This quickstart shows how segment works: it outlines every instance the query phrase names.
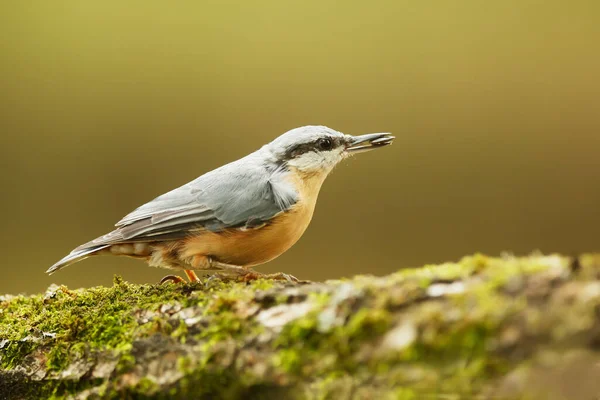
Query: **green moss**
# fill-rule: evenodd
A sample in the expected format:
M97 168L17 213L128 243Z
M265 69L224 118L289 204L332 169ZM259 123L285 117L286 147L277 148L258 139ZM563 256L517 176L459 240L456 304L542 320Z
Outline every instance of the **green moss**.
M136 358L125 349L124 348L119 357L119 360L117 364L116 370L119 374L130 371L135 365L136 361Z
M400 387L393 391L393 397L398 400L416 400L418 399L417 394L414 390L407 388Z
M105 397L135 397L160 395L183 398L259 396L277 389L281 397L289 397L294 393L316 398L336 398L336 392L371 387L366 397L412 399L424 394L475 392L513 367L515 361L503 354L500 331L513 324L533 335L541 335L555 321L529 311L528 294L518 289L531 277L556 282L555 276L566 276L568 261L561 257L497 258L475 255L453 263L403 270L384 279L362 276L347 281L283 291L284 284L260 280L248 284L215 280L195 284L173 285L131 285L116 277L113 287L73 291L63 287L55 287L45 295L8 298L0 303L0 369L13 369L40 347L50 348L45 361L48 371L58 373L75 361L108 353L118 361L113 378L130 374L146 360L137 358L145 345L169 346L171 360L184 377L167 390L148 376L129 386L118 386L120 381L82 380L81 386L58 385L56 381L45 383L44 393L58 398L91 387L104 391ZM310 311L275 329L264 325L255 315L272 307L289 308L293 315L295 303L308 303ZM578 310L569 328L543 340L569 337L585 329L592 329L594 303L587 301L577 308L568 302L561 310ZM594 265L600 264L594 255L581 260L578 277L595 277ZM409 338L397 347L384 348L389 333L404 325L409 328L399 334ZM525 325L514 317L528 312ZM553 304L552 310L560 310L561 302ZM581 314L590 319L582 322Z
M260 280L249 286L217 281L208 284L205 291L196 291L201 288L197 285L132 285L124 282L120 277L116 277L112 288L101 287L73 291L63 287L52 288L47 294L28 297L19 296L0 303L0 338L11 342L2 349L1 367L10 369L26 355L35 349L41 341L20 342L29 337L40 339L55 337L43 342L59 344L51 355L49 362L53 368L59 369L69 359L68 355L72 348L84 343L97 349L110 349L123 350L123 344L131 343L133 337L137 334L152 334L158 332L185 336L184 325L174 329L158 317L145 325L139 325L134 314L136 310L145 310L156 311L164 304L180 303L183 308L194 305L211 304L208 314L219 314L225 323L236 324L231 315L221 315L222 311L232 304L227 301L248 300L254 292L248 288L271 288L273 283ZM214 300L214 292L222 295ZM60 342L68 342L70 345L61 346Z
M154 393L158 390L159 386L155 381L147 377L143 377L135 386L134 390L140 394L150 395Z
M187 324L183 321L180 321L179 325L171 334L172 337L179 339L181 343L185 343L187 338L188 330Z
M53 346L49 353L47 358L46 365L48 371L62 371L69 362L69 348L66 344L60 343Z
M192 359L188 356L182 356L178 358L177 363L177 370L185 374L188 374L193 371L194 363Z
M340 338L347 338L354 341L363 341L375 337L384 333L389 327L392 319L390 314L387 310L364 308L353 314L345 327L335 332L336 335Z
M47 353L46 366L48 372L60 372L77 359L85 357L86 352L112 351L119 360L116 369L118 375L128 371L137 363L131 352L134 338L148 337L157 333L170 335L184 342L189 339L187 326L183 320L174 326L167 321L170 316L161 314L161 306L178 304L180 309L188 307L205 307L205 315L212 319L209 328L201 332L197 337L208 338L215 343L241 333L243 319L239 318L232 309L239 302L249 301L257 290L271 289L274 284L269 281L259 280L246 285L216 280L203 284L167 285L131 285L116 276L112 288L97 287L85 290L70 290L65 287L52 287L46 294L28 297L16 296L0 302L0 342L4 341L0 354L0 369L10 370L21 364L25 358L41 346L48 346L52 349ZM37 393L44 393L55 398L61 398L69 393L82 390L89 385L69 385L51 381L42 388L37 386ZM144 380L134 389L140 393L149 391L153 386L151 381ZM151 319L144 324L140 315L146 312L153 313ZM101 381L91 381L92 386Z
M463 366L465 382L471 383L471 377L482 377L484 372L492 374L503 369L500 363L488 354L489 339L497 334L497 329L507 315L512 315L518 308L519 303L512 299L506 299L489 288L504 285L510 276L525 273L533 273L548 267L538 263L526 264L515 261L506 271L495 267L500 264L497 260L478 255L464 259L460 262L403 271L392 279L396 285L398 280L408 283L416 280L422 286L427 279L426 287L433 282L447 282L467 279L484 271L491 275L486 284L477 290L469 291L467 296L459 295L449 296L450 304L444 302L428 304L424 307L417 305L416 310L406 316L417 324L424 323L427 327L423 335L411 345L399 352L391 352L387 358L389 362L374 361L364 364L355 357L366 344L375 343L391 328L394 321L392 314L384 307L390 304L389 299L381 302L381 296L373 296L373 304L348 312L348 318L343 324L325 332L319 330L319 315L332 303L331 295L320 293L309 296L316 308L313 312L285 326L275 341L276 352L272 361L274 366L294 376L321 375L340 371L353 372L366 369L385 375L398 361L424 361L439 366L468 353L471 361ZM450 306L461 311L464 316L464 322L452 325L445 314ZM452 383L459 386L465 385L462 381ZM336 358L334 363L326 361L332 357ZM406 295L415 298L410 292Z
M296 349L283 349L276 353L274 357L273 363L276 367L280 368L284 371L291 374L297 374L301 371L301 367L303 366L304 362L300 354L302 353Z
M0 356L0 368L11 370L17 367L28 354L32 353L37 346L36 344L31 342L26 342L12 341L6 344L5 344L1 351Z
M272 360L272 364L288 374L295 376L324 376L354 371L358 368L360 363L354 357L360 347L379 338L389 328L391 321L391 314L385 310L370 308L361 308L351 315L342 325L334 327L328 331L323 331L319 326L319 317L325 308L330 306L331 297L320 295L315 297L317 309L305 316L285 326L274 342L274 346L277 350Z

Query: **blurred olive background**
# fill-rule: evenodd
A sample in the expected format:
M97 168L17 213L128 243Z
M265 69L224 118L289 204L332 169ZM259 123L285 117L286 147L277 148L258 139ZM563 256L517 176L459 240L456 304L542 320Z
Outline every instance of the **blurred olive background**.
M114 273L134 282L156 282L166 273L131 259L102 257L87 260L50 277L43 272L74 247L110 230L118 219L141 204L212 169L247 154L290 128L310 124L323 124L350 134L390 131L398 137L393 147L358 156L336 169L323 188L312 225L298 244L277 260L260 268L264 272L284 271L305 279L325 279L364 273L385 274L403 267L458 259L468 253L578 252L600 250L600 4L596 1L329 1L309 2L268 0L247 2L206 1L202 2L2 2L0 9L0 157L2 261L0 265L0 293L39 292L53 282L75 287L110 285Z

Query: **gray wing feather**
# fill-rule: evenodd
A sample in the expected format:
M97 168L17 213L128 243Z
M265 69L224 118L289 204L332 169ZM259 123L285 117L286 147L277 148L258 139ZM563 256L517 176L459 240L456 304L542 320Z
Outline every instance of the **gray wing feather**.
M47 272L52 273L114 244L127 242L171 240L188 236L191 230L202 229L217 231L235 227L256 227L269 220L279 213L292 207L298 199L298 193L285 177L288 172L275 167L269 168L262 163L263 159L258 152L210 172L189 183L156 198L138 208L118 222L115 230L80 246L50 268Z
M117 229L92 241L79 246L75 251L80 251L91 247L125 242L170 240L187 236L192 229L205 229L216 232L230 228L247 226L258 226L262 222L266 222L279 213L290 208L297 200L297 192L285 178L286 171L268 171L263 165L242 164L243 159L210 172L189 183L160 196L128 214L116 224Z
M172 233L178 234L194 228L202 228L214 231L219 231L229 228L243 226L250 221L254 224L258 221L267 221L277 214L291 207L297 200L297 193L293 187L285 178L286 171L278 170L270 171L263 165L246 158L224 166L208 173L191 182L161 196L133 211L116 224L123 240L135 240L155 238L160 235Z

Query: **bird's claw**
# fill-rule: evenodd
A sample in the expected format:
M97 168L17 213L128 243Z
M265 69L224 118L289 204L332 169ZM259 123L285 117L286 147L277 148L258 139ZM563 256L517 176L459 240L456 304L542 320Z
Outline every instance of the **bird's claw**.
M186 281L182 278L180 276L174 275L167 275L160 280L159 284L162 285L168 282L175 283L185 283Z
M300 283L301 281L297 278L292 275L283 273L282 272L270 274L263 274L255 271L251 271L246 274L241 276L240 279L244 282L248 282L259 279L275 280L291 282L292 283Z
M306 283L309 281L302 281L292 275L280 272L269 274L265 274L251 270L246 273L238 276L237 277L226 274L216 274L208 276L204 283L207 284L213 281L219 280L220 281L226 281L235 280L243 282L249 282L260 279L283 281L294 283ZM186 280L179 276L175 275L168 275L161 279L160 283L161 285L169 282L178 284L181 283L186 283Z

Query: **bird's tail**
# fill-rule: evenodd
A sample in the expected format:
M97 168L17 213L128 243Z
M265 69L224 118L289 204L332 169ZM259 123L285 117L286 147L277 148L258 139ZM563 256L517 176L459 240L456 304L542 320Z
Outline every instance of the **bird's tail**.
M50 267L45 273L52 274L59 270L72 264L94 255L97 252L110 246L110 244L105 244L101 245L98 245L76 249L59 261Z

